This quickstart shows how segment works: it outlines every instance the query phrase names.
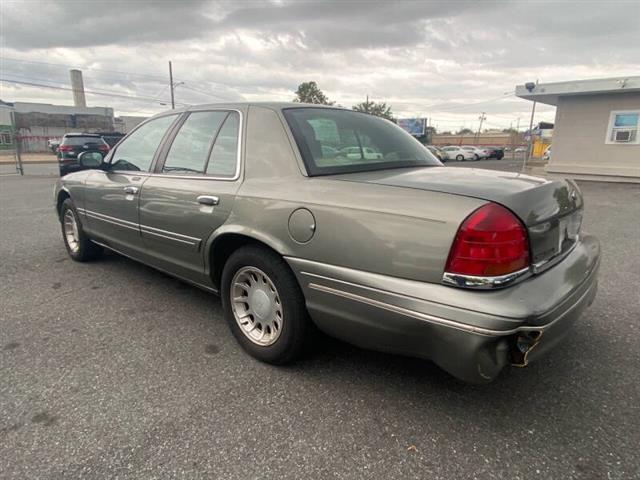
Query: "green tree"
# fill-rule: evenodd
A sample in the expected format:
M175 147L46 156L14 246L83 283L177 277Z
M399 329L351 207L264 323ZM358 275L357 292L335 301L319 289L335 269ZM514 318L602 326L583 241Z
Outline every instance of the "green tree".
M457 133L457 135L465 135L474 134L474 133L471 129L467 128L461 128Z
M369 100L368 95L366 101L353 106L352 109L359 112L367 113L387 119L395 122L395 119L391 110L391 107L384 102L377 103Z
M325 94L320 89L315 81L301 83L295 93L296 96L293 101L296 102L327 105L332 105L336 102L329 101Z

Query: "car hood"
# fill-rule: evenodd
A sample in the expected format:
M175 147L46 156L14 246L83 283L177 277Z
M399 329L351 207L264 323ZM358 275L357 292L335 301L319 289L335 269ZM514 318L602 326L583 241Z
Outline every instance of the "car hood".
M499 203L509 208L516 213L527 226L531 226L571 211L581 206L581 197L574 184L566 180L551 180L523 174L472 168L431 167L373 171L331 176L339 180L372 183L391 186L441 192L471 197Z

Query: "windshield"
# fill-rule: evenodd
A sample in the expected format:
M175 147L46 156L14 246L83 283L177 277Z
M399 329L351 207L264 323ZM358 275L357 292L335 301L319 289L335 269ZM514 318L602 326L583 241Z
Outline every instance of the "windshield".
M310 176L418 166L437 166L442 165L427 149L410 135L391 122L371 115L344 110L321 108L290 108L282 111L291 129Z

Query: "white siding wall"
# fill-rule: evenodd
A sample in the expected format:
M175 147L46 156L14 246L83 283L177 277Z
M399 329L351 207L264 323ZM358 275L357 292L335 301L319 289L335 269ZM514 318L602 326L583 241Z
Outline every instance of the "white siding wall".
M605 144L611 111L616 110L640 110L640 93L617 93L598 95L566 96L560 98L557 107L551 160L547 168L550 173L565 173L585 177L591 175L606 177L610 179L640 181L640 145Z

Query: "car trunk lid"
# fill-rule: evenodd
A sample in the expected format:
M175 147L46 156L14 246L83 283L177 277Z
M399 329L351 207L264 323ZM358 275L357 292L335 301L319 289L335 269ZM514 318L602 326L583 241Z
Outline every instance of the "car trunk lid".
M430 167L373 171L330 176L337 180L371 183L392 186L448 193L476 198L501 204L516 214L526 226L530 240L533 269L539 271L549 264L551 259L558 258L571 249L575 243L581 226L583 201L578 187L570 180L549 180L524 174L469 168Z

